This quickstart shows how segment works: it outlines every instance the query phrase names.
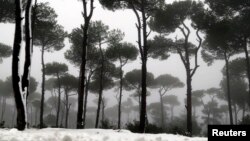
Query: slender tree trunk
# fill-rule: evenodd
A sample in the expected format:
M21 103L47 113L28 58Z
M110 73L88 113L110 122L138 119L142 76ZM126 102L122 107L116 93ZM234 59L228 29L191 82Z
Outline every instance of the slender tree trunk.
M188 43L189 35L189 31L187 35L185 35L185 42L184 46L185 52L185 60L186 62L184 64L186 71L186 76L187 92L187 103L186 107L187 111L187 128L188 136L192 136L192 78L190 66L190 59Z
M140 131L141 133L145 133L146 125L145 126L147 119L147 112L146 110L147 106L147 102L146 98L147 94L147 59L148 55L147 54L148 50L147 39L148 35L147 30L147 21L145 7L145 0L142 0L141 5L142 22L142 26L143 44L143 52L140 54L143 54L143 56L141 56L142 62L142 71L141 88L142 86L141 101L140 118Z
M246 37L244 42L245 42L244 48L245 58L246 67L246 71L248 82L248 92L249 102L250 100L250 64L248 52L247 47L247 39Z
M187 104L186 109L187 107L187 129L189 136L192 136L192 98L191 100L192 92L192 84L191 86L192 79L190 75L190 68L189 68L185 71L187 71L187 83L186 81L187 85Z
M36 107L35 114L35 125L37 128L37 119L38 111Z
M56 122L56 127L59 127L58 123L59 124L60 109L61 107L61 84L59 74L57 73L58 88L58 101L57 99L58 102L57 107Z
M66 107L64 108L62 108L61 114L61 118L59 127L62 128L63 127L63 123L66 109Z
M26 115L26 111L25 106L26 108L26 103L25 98L21 90L22 87L21 86L19 71L19 67L20 55L22 39L22 4L20 0L15 0L15 22L16 20L15 28L15 32L13 48L12 68L12 75L13 89L15 100L16 107L17 111L17 126L18 130L24 130L26 126L27 119Z
M30 124L32 128L33 122L33 114L32 116L33 112L33 109L31 105L30 109L31 113L30 114Z
M100 73L100 82L99 91L98 106L96 116L95 128L98 128L99 121L99 117L101 105L102 98L103 88L103 77L104 65L104 61L102 60L101 68Z
M66 114L65 121L65 128L69 127L68 126L68 118L69 110L68 106L69 108L68 96L68 92L65 88L65 105L66 109L65 107L66 111L66 112L65 116Z
M87 107L88 93L90 80L92 76L92 74L89 74L88 77L86 84L85 92L84 105L83 121L84 125L83 123L83 128L85 128L86 122L86 117Z
M38 127L43 128L44 123L43 122L44 105L45 93L45 68L44 57L45 47L43 44L42 49L41 59L42 65L42 92L41 99L40 114L40 126Z
M83 14L84 20L85 22L83 28L82 26L83 34L82 51L82 62L80 68L79 80L78 95L78 102L77 119L77 129L79 129L83 128L84 125L83 120L83 107L84 89L85 75L86 65L87 47L88 33L89 25L91 18L93 14L93 8L94 10L93 4L94 0L90 0L90 11L88 16L87 11L87 0L83 0L83 10L84 10Z
M104 99L102 99L102 124L105 120L105 106Z
M245 103L242 110L242 121L244 122L245 113L246 107Z
M164 108L163 100L163 96L159 93L160 98L161 110L161 122L162 128L165 128L165 121Z
M120 92L119 97L118 112L118 129L121 129L121 124L120 126L121 122L121 110L122 96L123 82L123 77L122 64L120 60Z
M226 66L226 74L227 88L227 96L228 102L229 112L230 124L233 125L233 120L232 109L231 98L230 83L229 67L229 65L228 58L226 52L225 50L224 55Z

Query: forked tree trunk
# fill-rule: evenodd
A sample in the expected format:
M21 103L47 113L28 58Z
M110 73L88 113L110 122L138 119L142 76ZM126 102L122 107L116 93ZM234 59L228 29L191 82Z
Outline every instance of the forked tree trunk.
M77 119L77 129L79 129L83 128L84 125L83 120L83 107L84 89L85 75L86 59L87 51L87 47L88 33L89 25L91 18L92 17L94 8L93 5L94 0L90 0L90 4L89 15L87 13L87 0L83 0L83 10L84 10L83 14L84 20L85 22L83 28L82 26L83 31L83 35L82 50L82 62L80 68L79 80L78 93L78 102Z

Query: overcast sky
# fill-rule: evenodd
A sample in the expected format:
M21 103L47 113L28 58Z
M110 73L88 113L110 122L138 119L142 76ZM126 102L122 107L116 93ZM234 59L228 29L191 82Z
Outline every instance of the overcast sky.
M135 26L136 19L134 13L130 10L122 10L113 12L103 9L96 0L94 13L92 21L98 20L102 20L103 23L109 25L110 29L114 29L118 28L125 32L125 41L127 41L136 44L137 36L137 32ZM82 8L82 3L77 0L52 0L50 2L50 6L53 7L58 15L58 20L59 24L63 25L65 29L70 33L72 29L78 27L83 23L83 19L81 14ZM199 53L199 64L200 66L193 78L193 90L201 89L205 89L213 87L218 87L221 79L222 80L221 69L224 65L224 61L219 61L215 62L212 66L208 67L202 60ZM185 84L186 78L185 69L178 55L172 55L168 60L161 61L149 59L148 64L148 71L153 73L156 77L159 75L168 73L174 76L179 77ZM69 66L70 73L78 77L78 70L67 62L64 58L64 52L71 47L67 39L65 42L66 46L60 51L52 53L45 53L45 61L46 63L54 61L63 62L68 64ZM8 45L12 46L13 42L14 32L14 24L4 24L0 23L0 42L4 43ZM37 80L41 82L41 55L39 47L35 47L33 57L32 63L31 76L34 76ZM11 75L11 57L4 60L2 64L0 64L0 78L5 79L6 77ZM140 68L141 66L139 59L138 60L125 66L125 72L129 71L135 68ZM170 93L179 95L181 97L185 97L186 89L184 86L184 88L172 91ZM159 101L158 94L156 96L152 96L149 98L153 101ZM193 33L191 36L191 41L196 45L196 38ZM182 38L181 34L176 33L171 36L175 36L178 34L178 38ZM44 1L48 1L50 0L38 0L38 2ZM169 2L172 0L168 0ZM40 91L40 87L38 90Z

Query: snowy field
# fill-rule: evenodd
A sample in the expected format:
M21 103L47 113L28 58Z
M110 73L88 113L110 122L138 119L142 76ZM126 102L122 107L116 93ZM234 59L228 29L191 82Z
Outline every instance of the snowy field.
M26 130L23 132L21 132L15 129L0 129L0 141L207 141L207 138L201 138L195 137L191 138L183 136L167 134L141 134L131 133L130 131L124 130L113 130L91 129L78 130L70 129L58 129L46 128L48 129L43 129L39 130L35 129L30 129Z

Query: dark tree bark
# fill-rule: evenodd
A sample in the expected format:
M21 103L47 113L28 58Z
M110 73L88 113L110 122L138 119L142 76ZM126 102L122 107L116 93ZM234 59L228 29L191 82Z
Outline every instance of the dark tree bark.
M19 56L21 48L22 36L22 17L21 13L22 9L21 8L22 6L21 1L17 0L15 0L16 9L15 12L15 18L16 22L15 29L15 33L13 49L12 68L12 74L13 90L15 98L16 107L17 111L17 128L20 130L24 130L26 125L25 114L25 106L23 100L23 96L21 91L19 71Z
M44 57L45 47L43 44L42 49L41 59L42 63L41 61L42 65L42 83L41 88L42 86L41 90L42 89L41 101L40 112L40 123L39 127L42 128L43 128L44 123L43 122L44 105L45 90L45 68Z
M228 101L229 114L230 124L233 125L233 118L232 109L231 98L230 83L229 67L229 60L226 51L224 53L224 57L226 65L226 74L227 88L227 100L228 98L227 103Z
M186 92L187 96L187 103L186 107L187 113L187 135L191 137L192 135L192 78L194 75L199 66L198 63L198 52L202 44L202 39L199 34L199 28L196 32L196 35L198 39L199 44L198 45L195 52L195 65L193 69L191 69L190 62L190 54L189 47L188 43L189 43L190 30L188 26L183 22L182 23L183 29L182 27L178 27L181 31L184 37L185 41L183 46L184 48L184 56L180 49L177 49L177 51L182 61L186 71L186 82L187 88Z
M57 73L58 88L58 101L57 99L58 102L57 107L56 122L56 127L59 127L59 118L60 114L61 102L61 84L59 74Z
M148 56L147 51L148 53L147 39L148 35L147 30L147 18L145 8L145 1L143 0L141 2L140 13L141 11L142 22L137 10L136 10L134 6L133 1L130 1L132 6L132 8L135 14L137 19L137 23L138 39L138 45L141 57L142 64L141 68L142 72L141 81L141 99L140 116L140 124L139 129L141 133L143 133L145 132L146 120L147 119L146 112L146 101L147 85L146 80L147 82L147 58ZM142 44L143 42L143 46Z
M86 66L87 46L88 34L89 24L92 17L94 8L93 4L94 0L90 0L90 12L88 16L87 11L87 0L83 0L83 10L84 10L83 14L84 20L85 22L83 28L82 26L83 31L83 35L82 50L82 62L80 68L79 80L78 95L78 103L77 120L77 128L79 129L83 128L84 123L83 122L83 105L84 91L85 73Z
M26 5L25 14L25 35L26 33L25 40L26 44L25 49L25 62L23 76L21 81L19 74L19 64L20 58L19 60L20 55L22 39L22 2L18 0L15 0L15 22L16 20L15 33L13 49L12 68L12 75L13 89L17 111L17 126L18 130L24 130L26 126L27 120L26 101L28 96L29 78L30 66L31 62L32 46L32 39L31 35L32 31L31 26L31 14L32 0L28 0Z

